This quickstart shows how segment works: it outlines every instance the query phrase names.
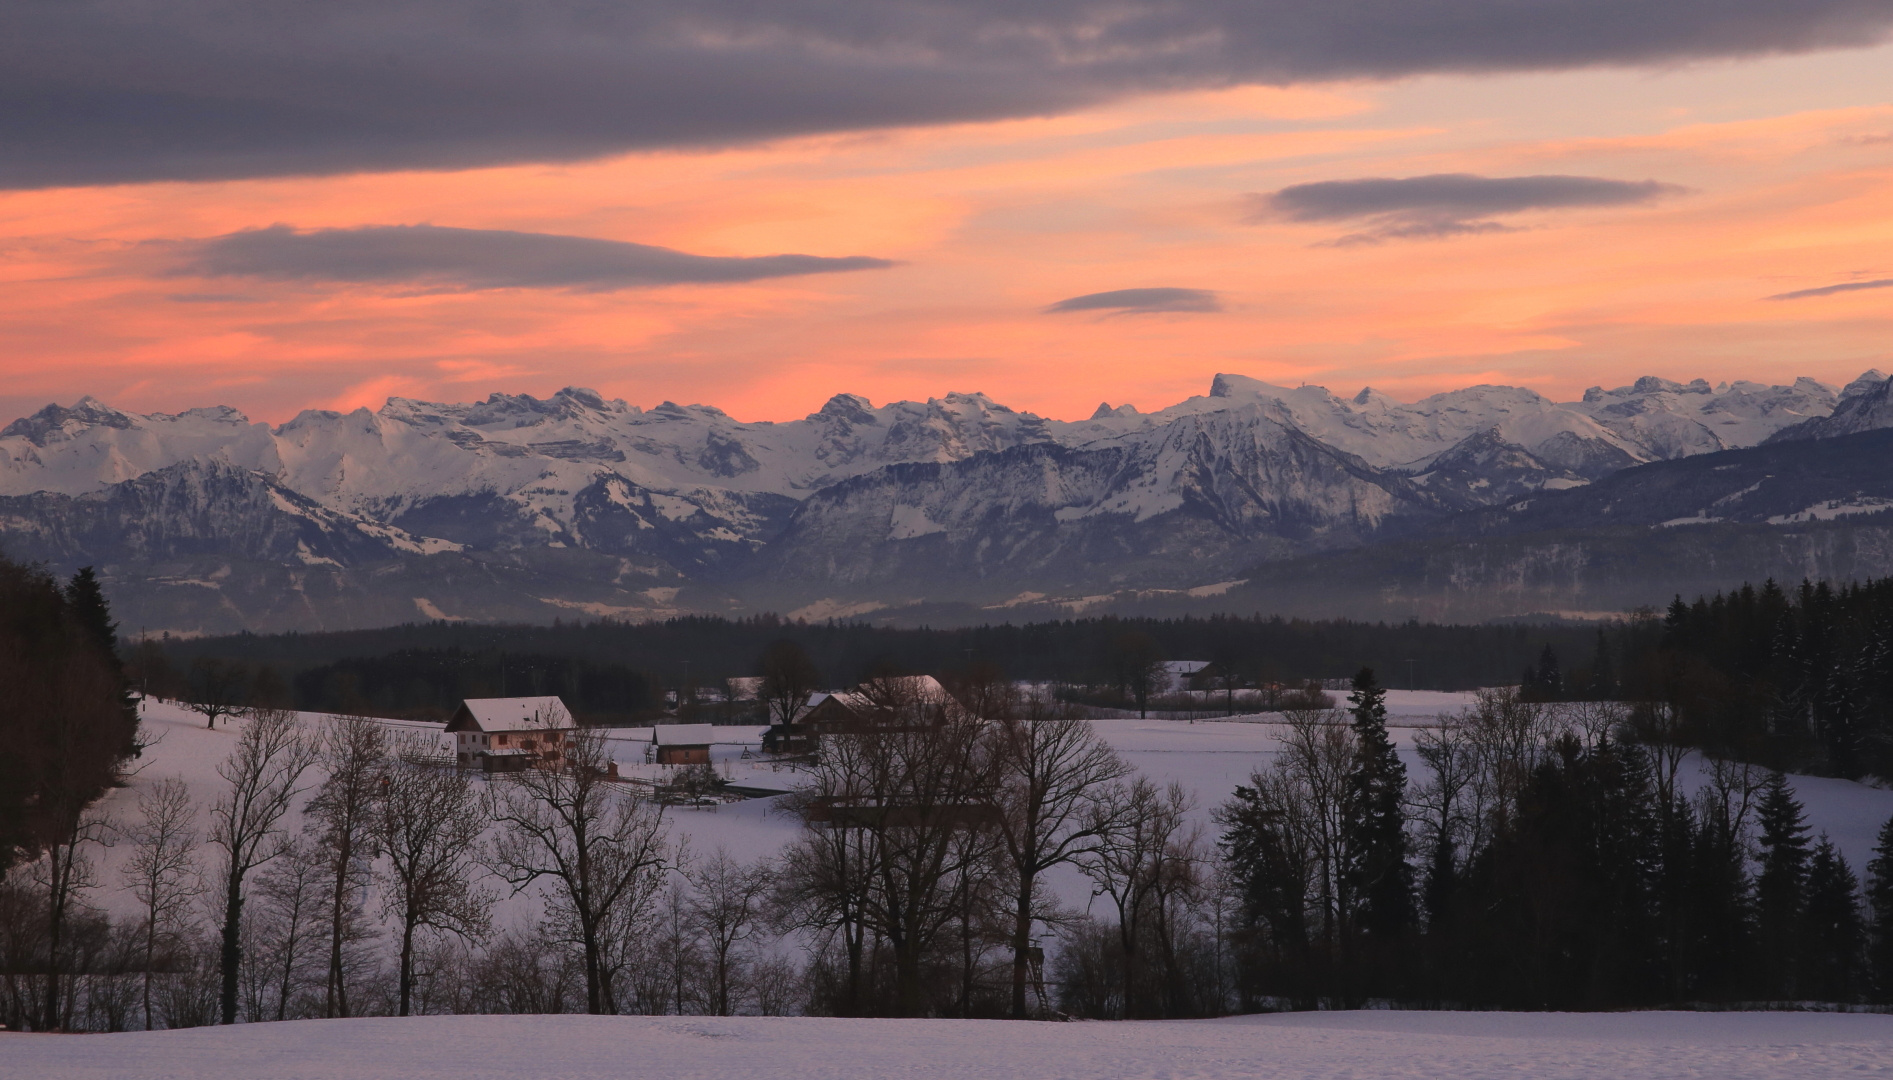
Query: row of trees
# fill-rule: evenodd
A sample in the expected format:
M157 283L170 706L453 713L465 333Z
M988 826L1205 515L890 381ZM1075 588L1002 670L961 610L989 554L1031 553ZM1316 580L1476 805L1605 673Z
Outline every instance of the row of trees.
M559 694L579 713L626 711L660 703L665 689L720 688L727 678L760 675L755 661L775 642L790 640L806 653L832 686L848 685L889 671L938 672L974 661L1003 664L1015 679L1102 688L1122 685L1125 660L1136 658L1146 640L1161 658L1212 661L1236 672L1245 684L1348 677L1364 663L1423 689L1457 689L1511 683L1547 642L1573 660L1588 652L1595 629L1585 625L1453 625L1296 619L1255 615L1158 619L1106 617L954 627L899 627L863 622L805 622L764 615L745 618L685 617L641 624L605 618L544 626L436 623L353 631L153 640L181 676L202 656L282 672L302 710L362 708L381 716L424 707L450 710L476 688L486 695ZM629 673L642 673L642 687L629 680Z
M56 867L47 853L16 868L0 887L0 1015L9 1025L41 1030L146 1027L451 1008L511 1011L541 1007L625 1010L666 889L697 880L704 888L678 893L679 931L693 949L726 880L742 875L725 855L691 864L665 828L660 807L628 796L606 778L604 744L592 732L580 733L571 771L533 771L487 787L465 772L432 765L433 747L392 744L382 723L346 715L310 731L294 713L259 708L236 720L236 744L217 770L222 782L203 829L194 793L176 779L143 786L135 811L115 819L96 806ZM534 894L546 916L528 931L493 935L493 905L508 892ZM136 902L136 916L113 919L90 902L111 883ZM113 883L98 872L99 849L115 843L132 847ZM725 936L722 1004L731 1009L733 941Z
M118 756L137 752L119 677L108 666L47 669L92 678L91 712L45 698L61 725L93 717L96 769L64 818L38 817L0 887L0 1009L6 1023L41 1029L114 1028L390 1012L810 1012L907 1015L1161 1017L1394 999L1415 1004L1591 1008L1692 1001L1893 999L1893 824L1862 881L1828 840L1810 836L1786 778L1723 753L1706 756L1707 782L1695 783L1677 700L1546 702L1499 690L1421 734L1417 780L1392 748L1379 683L1363 670L1344 711L1310 700L1283 713L1281 752L1213 813L1220 835L1206 835L1189 791L1134 774L1072 707L975 664L938 684L886 673L864 684L875 720L825 743L801 790L784 805L801 829L781 855L748 864L719 851L695 859L669 832L662 807L609 780L605 742L581 729L565 768L484 782L430 763L435 749L392 742L385 724L346 715L313 729L283 709L243 709L207 816L179 782L141 785L136 808L101 812ZM59 613L67 642L99 641L104 604L84 618L86 586L24 575L25 595ZM799 701L814 664L796 649L772 649L765 662L764 701ZM119 885L138 907L113 918L91 906L107 885ZM1060 905L1049 880L1089 882L1086 910ZM105 843L130 845L112 882L97 867ZM542 918L494 919L508 893Z
M1806 581L1791 593L1772 581L1686 602L1678 595L1665 612L1643 611L1598 630L1584 662L1566 668L1549 642L1523 674L1521 692L1532 700L1617 700L1633 703L1644 713L1639 723L1713 754L1821 775L1893 777L1893 579L1841 585Z
M1276 1000L1302 1007L1389 998L1440 1005L1528 1008L1610 1008L1680 1002L1893 1000L1893 821L1883 830L1864 894L1852 867L1826 837L1810 838L1802 808L1782 774L1724 758L1707 759L1708 780L1697 788L1681 744L1633 741L1635 710L1612 703L1535 704L1508 690L1482 693L1478 705L1422 734L1418 751L1430 774L1410 788L1386 745L1379 690L1365 671L1356 684L1346 727L1315 715L1290 715L1283 754L1221 809L1224 856L1241 898L1241 916L1234 934L1239 1004L1250 1009Z

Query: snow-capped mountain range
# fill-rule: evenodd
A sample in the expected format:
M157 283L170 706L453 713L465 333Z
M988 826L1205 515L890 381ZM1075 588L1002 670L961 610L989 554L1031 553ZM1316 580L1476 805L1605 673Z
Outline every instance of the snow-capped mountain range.
M1255 562L1362 543L1396 525L1586 485L1630 466L1782 441L1893 427L1892 380L1873 370L1841 389L1803 377L1790 385L1678 383L1652 377L1561 404L1527 389L1480 385L1404 404L1370 388L1345 399L1317 386L1281 387L1237 375L1216 375L1208 393L1151 413L1102 404L1090 419L1068 423L1012 410L978 393L878 406L844 393L801 421L744 423L711 406L664 404L648 410L572 387L546 398L500 394L470 405L391 399L377 412L308 411L275 428L226 407L137 415L91 399L47 407L0 430L0 546L63 567L98 562L120 589L148 600L182 589L205 626L363 625L414 617L535 618L575 611L631 617L812 603L815 614L928 598L992 603L1036 593L1209 586Z

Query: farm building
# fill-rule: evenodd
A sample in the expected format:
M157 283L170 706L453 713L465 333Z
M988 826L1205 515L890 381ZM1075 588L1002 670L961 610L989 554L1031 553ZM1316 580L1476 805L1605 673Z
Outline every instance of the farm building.
M455 738L456 764L489 772L519 771L529 767L560 768L564 762L568 740L575 725L570 713L559 696L473 699L464 700L444 729Z
M653 728L653 760L664 765L705 764L710 762L710 748L715 742L714 726L709 724L690 724L686 725L658 725Z
M944 718L964 713L966 708L932 676L900 676L869 681L853 691L813 694L788 724L773 725L764 735L764 751L770 753L814 753L819 736L880 731L910 730L936 725Z

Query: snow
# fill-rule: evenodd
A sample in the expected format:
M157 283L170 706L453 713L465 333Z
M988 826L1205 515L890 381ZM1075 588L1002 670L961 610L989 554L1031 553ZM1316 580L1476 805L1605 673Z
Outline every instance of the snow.
M946 532L945 526L931 519L924 507L907 504L896 504L891 511L889 540L904 540Z
M819 621L829 619L842 619L870 613L888 607L888 603L880 601L844 601L831 598L823 598L786 613L786 618L793 620Z
M1099 733L1127 762L1159 784L1177 782L1195 797L1190 820L1202 829L1205 841L1214 839L1213 811L1256 771L1270 767L1280 747L1278 715L1262 714L1196 722L1130 719L1093 721ZM138 793L168 777L178 777L191 787L199 812L198 829L209 830L209 808L224 788L214 769L237 740L231 724L207 731L200 716L168 703L150 702L143 711L148 735L158 740L147 749L127 787L109 792L101 805L122 822L135 816ZM667 809L672 830L696 853L723 847L748 862L777 855L799 833L800 823L780 809L778 798L757 798L710 807ZM1805 804L1811 833L1829 835L1858 872L1864 872L1879 828L1893 813L1893 791L1841 779L1792 776L1792 787ZM795 768L760 758L762 725L716 726L711 760L718 772L740 787L769 791L791 791L807 776ZM1473 702L1471 693L1389 690L1390 731L1414 782L1425 777L1425 767L1413 749L1420 728ZM662 783L675 769L647 762L652 728L610 729L607 742L627 781ZM128 915L130 903L115 874L131 851L123 843L99 853L106 887L91 897L110 911ZM1089 883L1068 867L1052 874L1047 883L1066 906L1082 909L1091 902ZM452 753L439 724L385 720L391 734L428 741L440 754ZM539 900L531 894L502 901L495 918L503 927L537 918ZM1703 763L1693 756L1685 762L1684 783L1692 787L1707 779ZM313 768L303 781L311 791L323 776ZM300 801L287 826L301 827ZM304 716L311 725L324 722L318 713ZM208 866L211 851L199 852Z
M481 1016L315 1020L161 1032L72 1036L0 1034L0 1080L126 1080L184 1076L200 1080L381 1080L520 1080L531 1077L585 1080L631 1076L646 1080L1119 1080L1124 1077L1175 1080L1341 1080L1345 1078L1488 1080L1561 1080L1567 1078L1662 1080L1816 1080L1893 1074L1893 1018L1853 1014L1559 1014L1340 1012L1238 1017L1218 1020L1100 1023L734 1017Z
M1767 519L1767 523L1778 525L1814 521L1825 521L1853 515L1879 513L1893 506L1893 500L1864 497L1851 502L1835 500L1815 504L1795 513L1773 516Z
M1487 431L1529 450L1571 436L1612 447L1636 461L1756 444L1791 423L1833 412L1835 391L1806 378L1790 386L1681 384L1655 378L1559 404L1525 388L1479 385L1404 404L1375 391L1344 399L1319 386L1283 387L1235 375L1217 375L1210 392L1147 415L1124 409L1078 422L1047 420L969 393L875 407L861 397L841 394L803 421L747 423L707 406L664 405L649 411L572 387L544 399L494 393L486 402L451 404L392 399L378 412L308 410L274 430L227 409L191 410L178 415L128 413L86 398L68 410L54 405L0 432L0 495L89 492L188 460L217 460L262 473L329 510L381 523L439 496L497 496L538 519L549 545L558 546L578 518L575 495L605 480L601 495L648 529L638 509L679 524L706 514L705 538L729 543L755 536L758 524L744 500L763 494L795 498L896 462L951 462L985 452L1045 441L1079 448L1120 445L1151 458L1153 483L1057 511L1059 520L1120 512L1144 521L1181 505L1182 440L1210 417L1264 439L1289 426L1380 467L1413 467ZM888 523L892 540L942 532L942 516L903 506ZM361 526L362 530L415 555L460 550L455 543Z

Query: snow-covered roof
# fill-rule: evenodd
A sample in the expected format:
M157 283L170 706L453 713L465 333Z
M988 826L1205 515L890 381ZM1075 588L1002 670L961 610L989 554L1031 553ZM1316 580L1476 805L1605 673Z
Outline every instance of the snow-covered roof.
M558 696L465 699L445 728L447 732L466 731L494 732L541 731L572 728L574 724L570 712Z
M941 707L950 715L965 714L965 708L934 676L917 676L890 676L864 683L858 689L812 694L795 719L799 722L817 707L831 701L837 706L862 719L886 713L916 707Z
M707 746L716 742L713 724L688 724L686 725L656 725L653 730L653 743L662 746Z
M1186 678L1194 675L1210 665L1210 661L1194 660L1175 660L1164 662L1164 670L1173 677L1182 677Z

